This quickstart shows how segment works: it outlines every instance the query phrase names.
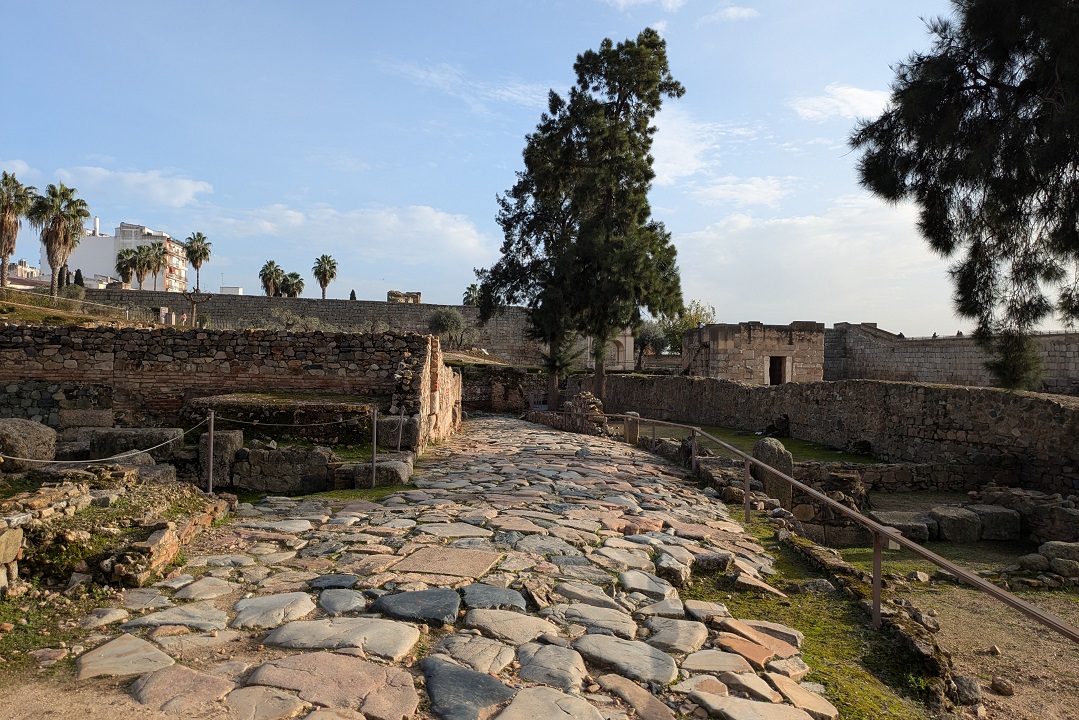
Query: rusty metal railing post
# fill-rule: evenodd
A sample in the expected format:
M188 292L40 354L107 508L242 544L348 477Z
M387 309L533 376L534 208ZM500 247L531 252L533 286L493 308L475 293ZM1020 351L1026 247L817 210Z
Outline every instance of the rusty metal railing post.
M207 494L213 494L213 476L214 454L214 410L208 410L208 426L207 447L208 451L207 468Z
M377 446L377 427L378 417L377 408L372 408L372 451L371 470L372 474L371 481L371 487L373 490L376 486L377 473L376 470Z
M652 426L652 452L655 452L657 445L657 425L655 421L653 421Z
M745 522L748 526L750 520L751 478L751 467L750 460L746 459L744 462L744 471L743 475L744 485L744 506Z
M623 417L623 437L624 441L628 443L629 439L629 422L630 422L628 417Z
M697 432L695 427L691 431L691 470L694 475L696 475L698 471L697 440Z
M871 629L880 629L882 623L881 616L882 574L882 550L885 539L881 533L873 532L873 568L872 591L872 612Z

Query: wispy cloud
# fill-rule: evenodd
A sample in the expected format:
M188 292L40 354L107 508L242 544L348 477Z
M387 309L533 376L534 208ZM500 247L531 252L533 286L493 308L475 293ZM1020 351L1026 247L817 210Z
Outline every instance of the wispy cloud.
M694 190L691 195L702 204L715 205L730 204L741 207L759 205L771 207L777 207L780 199L789 194L791 178L767 177L739 177L730 176L718 178Z
M827 85L822 95L795 98L788 103L802 119L821 121L837 118L858 118L875 116L881 112L887 104L889 93L885 91L869 90L834 83Z
M546 107L549 87L536 83L526 83L511 79L495 82L478 81L470 77L460 68L447 63L439 63L424 65L412 62L382 62L381 66L388 71L402 76L417 85L434 89L464 102L476 113L486 115L490 113L489 104L504 104L541 109Z
M696 176L713 177L720 166L723 152L760 139L762 131L754 126L703 121L676 105L669 105L662 110L655 120L657 129L652 150L656 175L655 184L659 186L673 185L684 179Z
M753 8L728 4L723 4L716 8L716 10L698 19L697 24L698 27L705 25L716 23L742 21L754 19L759 16L759 12Z
M92 202L94 194L103 199L113 199L156 207L180 208L193 203L199 195L213 193L213 187L210 183L178 176L162 170L136 171L114 171L95 166L80 166L71 168L61 168L56 171L57 176L66 184L77 187L81 196Z
M684 5L686 0L604 0L607 4L624 11L629 8L639 6L657 5L667 12L675 12Z
M39 175L29 164L22 160L16 159L8 160L0 159L0 170L16 175L23 184L26 184L30 179Z

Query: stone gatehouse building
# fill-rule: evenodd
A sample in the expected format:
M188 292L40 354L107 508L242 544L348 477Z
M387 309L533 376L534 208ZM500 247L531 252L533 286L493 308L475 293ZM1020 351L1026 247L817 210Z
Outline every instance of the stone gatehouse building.
M794 382L810 382L823 380L824 371L825 332L823 323L798 321L785 325L765 325L756 321L733 324L712 324L688 331L683 335L682 352L682 374L701 377L709 377L737 381L755 385L777 385Z

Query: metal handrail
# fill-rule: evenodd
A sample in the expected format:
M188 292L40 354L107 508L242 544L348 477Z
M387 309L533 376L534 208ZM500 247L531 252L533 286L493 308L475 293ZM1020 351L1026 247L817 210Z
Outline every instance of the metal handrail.
M1079 628L1058 617L1035 606L972 573L901 535L897 529L879 524L820 492L779 471L695 426L657 420L621 413L603 413L602 417L621 418L624 422L653 423L653 449L655 445L654 429L656 424L691 430L691 465L693 472L697 472L697 434L707 438L744 461L744 508L746 523L750 521L750 469L752 464L782 479L794 487L871 531L874 539L873 566L872 628L879 628L881 624L882 551L886 543L898 545L941 568L980 591L989 595L1074 642L1079 644ZM549 410L540 412L568 415L581 415L576 413Z

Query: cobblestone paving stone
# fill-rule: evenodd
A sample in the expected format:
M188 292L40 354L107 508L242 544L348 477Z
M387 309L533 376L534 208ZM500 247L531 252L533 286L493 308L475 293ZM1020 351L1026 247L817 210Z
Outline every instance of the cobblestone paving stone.
M616 442L555 431L502 416L467 421L463 435L429 449L410 485L378 502L276 497L239 507L236 521L214 529L200 540L199 555L151 590L127 592L123 610L100 609L85 620L87 626L100 627L100 644L78 659L80 678L140 675L126 690L142 703L187 714L211 702L236 717L283 718L302 717L433 718L672 718L680 716L806 720L837 717L829 701L796 683L807 670L797 651L801 638L796 629L731 618L722 603L681 602L679 588L696 568L724 569L743 586L768 590L772 559L731 519L726 507L659 458Z

